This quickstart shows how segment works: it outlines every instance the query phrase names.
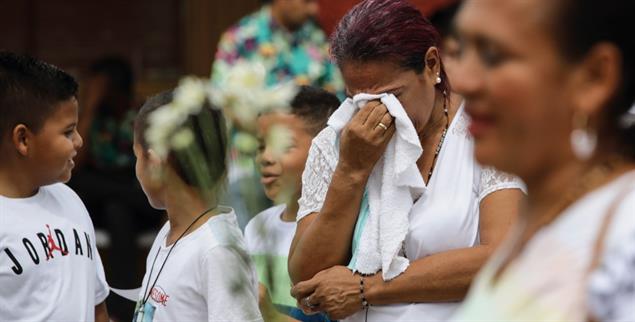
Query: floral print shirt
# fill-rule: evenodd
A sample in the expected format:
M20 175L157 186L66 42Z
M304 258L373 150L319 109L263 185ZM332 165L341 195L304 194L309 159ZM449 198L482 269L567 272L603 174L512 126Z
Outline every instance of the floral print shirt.
M260 10L242 19L223 34L219 44L212 70L212 81L216 83L221 82L228 69L239 59L243 59L251 61L260 60L267 69L267 82L270 86L283 81L294 80L299 85L309 85L318 86L336 94L342 99L344 95L344 85L338 68L331 62L328 50L328 44L324 33L313 21L309 21L293 33L279 25L272 19L270 6L263 6Z

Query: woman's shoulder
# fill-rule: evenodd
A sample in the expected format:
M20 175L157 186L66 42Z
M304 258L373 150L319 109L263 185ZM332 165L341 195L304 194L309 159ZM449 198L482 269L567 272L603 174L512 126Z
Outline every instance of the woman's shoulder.
M332 168L336 163L339 158L338 139L338 135L333 128L327 126L313 138L309 152L307 163L312 165L325 163L330 165Z
M614 188L613 195L616 195L615 204L615 211L609 227L609 243L621 243L622 240L631 239L635 234L635 171L633 171L628 174L621 177L619 187Z
M599 227L603 225L604 220L609 220L606 238L607 246L622 239L622 237L635 232L635 216L633 216L635 205L635 171L623 175L598 189L587 194L565 210L553 226L553 231L565 236L573 242L579 242L583 239L595 240ZM572 231L571 227L578 227Z
M319 149L325 150L333 148L334 149L337 144L337 133L332 127L328 126L322 130L313 138L312 143L312 147L321 148Z
M635 216L633 216L635 209L635 186L632 175L630 179L631 188L625 192L622 199L615 209L615 213L606 235L599 265L590 277L588 288L590 293L589 302L590 308L594 315L602 320L623 320L627 317L633 317L635 312L632 304L635 299L635 279L632 273L635 268Z
M635 216L627 216L625 214L633 214L635 207L635 170L633 170L621 175L605 185L587 194L576 203L576 207L571 207L578 213L588 213L590 209L597 208L601 208L604 210L603 214L611 212L613 216L612 222L624 219L631 219L635 222Z
M490 194L500 190L509 189L518 189L527 194L526 187L522 180L516 176L499 170L490 166L483 166L475 162L475 167L477 170L478 175L474 179L474 188L478 197L479 201L483 199Z

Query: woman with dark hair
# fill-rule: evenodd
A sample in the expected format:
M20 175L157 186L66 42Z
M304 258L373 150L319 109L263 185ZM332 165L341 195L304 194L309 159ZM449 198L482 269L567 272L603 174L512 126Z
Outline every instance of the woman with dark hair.
M635 116L632 111L635 92L633 77L635 73L635 40L630 32L635 11L635 2L624 0L531 0L470 0L465 3L457 19L462 47L460 75L453 83L466 100L466 111L472 118L470 129L475 140L475 156L480 162L517 174L526 182L528 193L527 205L508 239L479 275L464 306L455 318L459 320L500 321L583 321L587 320L630 321L635 320L635 155Z
M437 48L439 40L437 32L418 10L403 0L367 0L357 5L341 20L332 40L332 54L342 71L348 95L358 97L360 93L373 94L386 94L397 99L407 114L406 118L423 150L411 165L415 173L409 180L420 180L425 187L420 191L410 190L414 200L406 205L407 226L397 255L405 264L396 276L386 277L386 270L360 274L355 263L364 242L365 225L362 219L369 203L365 192L373 188L369 180L376 163L381 160L397 124L382 101L370 101L355 114L340 135L330 125L314 139L303 177L303 192L299 202L298 223L289 258L289 272L295 284L292 293L306 312L324 311L333 319L381 321L443 320L450 316L464 296L473 277L500 240L517 213L522 194L519 180L490 168L482 168L473 159L473 140L468 134L466 116L459 101L449 100L449 86Z

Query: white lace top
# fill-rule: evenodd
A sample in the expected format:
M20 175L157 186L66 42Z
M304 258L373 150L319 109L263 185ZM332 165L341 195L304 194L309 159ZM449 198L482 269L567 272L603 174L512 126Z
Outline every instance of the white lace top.
M436 163L435 170L423 194L413 205L409 216L410 224L409 232L404 245L405 254L412 261L433 254L459 248L473 247L479 244L478 230L480 202L490 193L503 189L525 189L521 181L517 178L490 168L484 168L477 164L473 156L474 143L467 130L469 121L461 106L450 126ZM338 154L337 134L333 129L327 127L314 138L302 179L302 195L299 201L298 221L310 213L320 212L334 171L338 162ZM368 321L395 321L424 320L437 321L447 319L457 307L459 303L420 303L383 306L370 306L368 314ZM365 321L365 312L360 311L346 321Z

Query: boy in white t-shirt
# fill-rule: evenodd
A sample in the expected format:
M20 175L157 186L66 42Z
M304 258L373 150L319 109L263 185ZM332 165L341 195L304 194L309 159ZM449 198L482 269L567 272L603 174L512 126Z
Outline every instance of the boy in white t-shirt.
M0 320L57 321L109 321L104 300L109 292L99 254L96 250L94 228L86 209L77 195L64 184L70 179L75 157L82 144L82 139L77 131L78 104L76 98L78 85L72 77L58 68L32 58L0 51L0 286Z
M187 117L182 130L191 130L191 139L187 148L192 154L170 149L163 157L145 139L152 113L173 100L173 92L165 92L149 99L141 109L135 122L134 137L134 151L136 158L136 175L151 205L157 209L165 209L169 219L157 235L146 261L146 270L133 321L263 321L257 303L257 280L254 267L245 249L244 240L236 219L236 214L232 209L218 205L218 193L225 181L227 166L227 136L224 119L220 110L211 108L207 103L195 114Z
M260 283L260 300L261 310L266 319L278 321L292 318L302 321L323 321L328 319L323 315L305 315L296 306L296 301L290 294L291 283L287 268L287 258L296 227L296 217L301 189L301 179L312 139L325 127L329 117L340 103L336 96L319 88L303 86L291 103L290 113L275 112L259 116L257 129L260 145L257 159L266 195L278 205L265 210L254 217L245 228L245 238L249 252L256 264ZM274 133L289 133L291 137L283 140ZM280 141L288 140L288 145L280 147ZM279 131L280 127L287 129Z

